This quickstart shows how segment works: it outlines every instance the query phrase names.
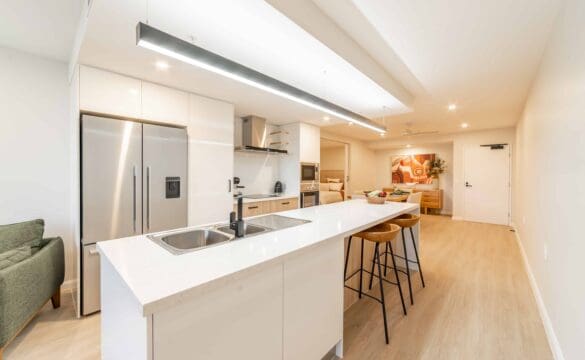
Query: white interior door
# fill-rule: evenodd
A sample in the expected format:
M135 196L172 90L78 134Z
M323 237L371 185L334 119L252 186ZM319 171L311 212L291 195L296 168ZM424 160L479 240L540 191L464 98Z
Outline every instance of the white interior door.
M470 146L464 149L464 180L465 192L464 219L469 221L509 225L510 197L510 150L508 144L499 147L481 146Z

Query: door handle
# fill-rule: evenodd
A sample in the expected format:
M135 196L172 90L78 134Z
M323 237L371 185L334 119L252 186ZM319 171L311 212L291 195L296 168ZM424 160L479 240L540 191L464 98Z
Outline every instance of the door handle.
M466 187L470 188L473 186L468 182L466 180L465 185Z
M228 179L228 192L232 192L232 180L230 179Z
M146 194L146 220L147 230L151 229L150 228L150 168L151 167L147 166L146 171L146 183L147 187Z
M137 177L136 170L136 166L133 166L133 229L134 235L136 232L136 183Z

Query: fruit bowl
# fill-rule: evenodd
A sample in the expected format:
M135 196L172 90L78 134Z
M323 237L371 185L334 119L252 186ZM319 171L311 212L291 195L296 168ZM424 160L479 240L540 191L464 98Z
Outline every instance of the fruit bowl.
M386 200L386 197L380 197L377 196L373 197L367 197L367 202L371 204L384 204Z

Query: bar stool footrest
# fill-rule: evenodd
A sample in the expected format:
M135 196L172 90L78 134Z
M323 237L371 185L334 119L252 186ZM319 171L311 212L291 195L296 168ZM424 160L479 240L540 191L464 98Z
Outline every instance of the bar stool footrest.
M348 281L349 280L354 276L358 274L359 274L360 270L361 269L358 269L355 271L346 278L345 277L344 282Z
M394 254L395 257L398 258L403 259L401 260L406 260L410 263L418 264L419 263L415 260L408 259L408 260L404 257L403 256ZM384 255L391 254L389 252L385 252L383 253Z
M361 293L362 295L372 299L376 301L381 304L383 304L382 303L381 299L379 299L366 293L362 291ZM349 289L353 291L358 293L359 295L360 291L359 290L351 287L347 285L344 285L344 287Z

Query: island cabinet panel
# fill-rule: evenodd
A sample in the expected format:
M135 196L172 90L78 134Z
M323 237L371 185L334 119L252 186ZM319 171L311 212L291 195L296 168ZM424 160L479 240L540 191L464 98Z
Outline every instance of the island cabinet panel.
M202 293L196 297L153 315L153 360L180 359L230 359L253 358L257 360L272 360L282 358L282 334L283 286L282 263L265 265L225 281L220 281L221 285Z
M102 359L139 359L152 360L152 316L143 316L139 304L134 295L107 258L101 256L101 310L105 315L101 317L101 353Z
M343 238L337 238L325 242L308 249L297 256L287 260L284 265L284 340L283 359L288 360L320 359L329 351L341 341L343 334Z

